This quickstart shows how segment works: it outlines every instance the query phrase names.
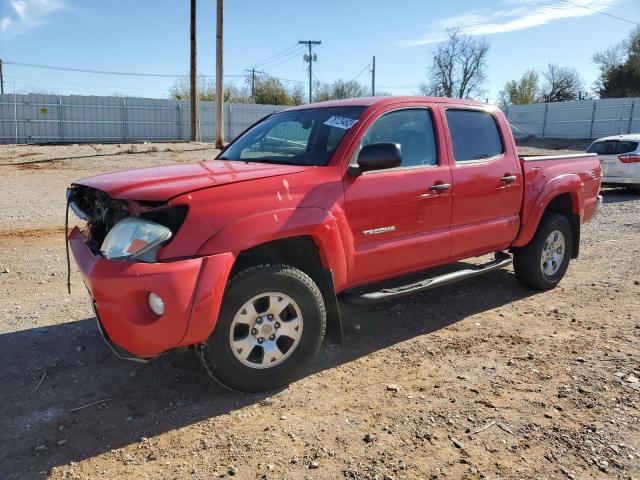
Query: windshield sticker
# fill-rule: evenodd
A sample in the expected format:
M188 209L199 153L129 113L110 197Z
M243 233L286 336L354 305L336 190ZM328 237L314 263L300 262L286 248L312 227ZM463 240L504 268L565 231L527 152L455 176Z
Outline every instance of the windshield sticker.
M333 116L323 123L325 125L342 129L349 129L359 120L346 117L337 116Z

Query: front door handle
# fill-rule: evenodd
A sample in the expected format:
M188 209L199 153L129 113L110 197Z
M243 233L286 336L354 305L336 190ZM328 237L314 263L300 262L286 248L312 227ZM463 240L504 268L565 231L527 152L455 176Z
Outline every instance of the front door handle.
M518 178L514 175L507 175L503 177L502 177L501 181L507 184L509 184L515 182L517 179Z
M441 184L435 184L428 188L431 190L436 191L442 191L450 189L451 185L452 184L443 183L439 183Z

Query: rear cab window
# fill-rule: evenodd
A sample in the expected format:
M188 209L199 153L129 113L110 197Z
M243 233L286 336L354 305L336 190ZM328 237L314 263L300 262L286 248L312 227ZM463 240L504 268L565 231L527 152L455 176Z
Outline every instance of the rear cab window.
M640 142L635 141L617 140L606 140L602 141L596 141L587 149L587 153L595 153L601 155L617 155L635 152L637 149Z
M449 108L445 111L455 163L480 161L492 158L504 154L504 147L498 126L494 117L491 113L479 110Z

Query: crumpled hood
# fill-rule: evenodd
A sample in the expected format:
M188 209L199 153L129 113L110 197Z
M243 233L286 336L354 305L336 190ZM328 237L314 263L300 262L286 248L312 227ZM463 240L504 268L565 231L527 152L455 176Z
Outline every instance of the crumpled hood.
M87 178L74 182L74 184L91 187L105 192L113 199L122 199L156 201L164 201L181 194L214 186L300 172L307 170L312 167L303 166L257 163L250 163L238 161L221 161L216 160L128 170L104 174Z

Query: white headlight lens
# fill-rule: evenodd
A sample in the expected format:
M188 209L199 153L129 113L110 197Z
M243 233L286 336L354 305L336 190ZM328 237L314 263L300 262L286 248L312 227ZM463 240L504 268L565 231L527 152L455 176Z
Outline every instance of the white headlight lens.
M101 253L107 258L112 259L123 259L132 258L141 255L170 238L172 234L168 228L150 221L138 218L128 217L118 222L109 232L105 238L100 249Z

